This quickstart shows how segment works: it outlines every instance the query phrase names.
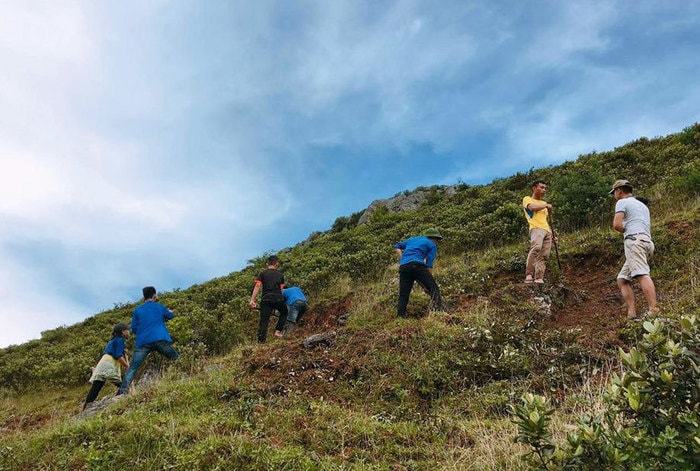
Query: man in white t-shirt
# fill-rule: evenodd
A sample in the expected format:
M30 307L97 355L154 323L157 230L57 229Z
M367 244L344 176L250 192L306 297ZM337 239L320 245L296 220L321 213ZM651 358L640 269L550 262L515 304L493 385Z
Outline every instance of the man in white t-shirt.
M638 319L635 304L634 294L631 283L634 278L638 281L648 305L648 310L644 315L660 311L656 304L656 295L655 286L650 276L649 259L654 253L654 245L651 238L650 219L650 214L647 206L633 196L631 183L626 180L617 180L609 193L615 196L616 201L613 229L624 234L624 242L625 262L617 277L617 282L625 302L628 319Z

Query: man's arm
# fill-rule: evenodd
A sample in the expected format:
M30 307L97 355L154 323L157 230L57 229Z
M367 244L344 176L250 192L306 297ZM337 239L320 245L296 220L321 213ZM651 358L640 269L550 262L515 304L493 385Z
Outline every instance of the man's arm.
M403 252L406 248L406 241L403 241L396 243L393 247L399 258L401 257Z
M544 202L540 202L542 203L530 203L525 207L531 211L536 212L546 209L549 211L553 211L553 207L551 204Z
M428 249L428 252L424 260L429 271L432 273L432 269L434 262L435 259L437 255L437 249L434 245Z
M623 233L624 233L624 227L623 223L624 217L625 212L616 212L614 216L613 223L613 229L618 232Z
M254 310L257 306L256 299L260 289L260 284L256 282L256 283L253 290L249 304L250 308Z

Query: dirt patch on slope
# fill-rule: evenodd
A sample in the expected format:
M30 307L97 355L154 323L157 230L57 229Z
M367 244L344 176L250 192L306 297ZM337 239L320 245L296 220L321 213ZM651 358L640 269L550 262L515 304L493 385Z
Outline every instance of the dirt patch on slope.
M614 353L617 347L625 347L626 341L620 330L629 324L616 281L618 259L602 261L599 257L579 258L563 268L563 275L542 285L524 284L520 275L501 275L491 291L480 296L464 296L451 300L454 304L447 315L442 317L446 322L461 324L467 322L462 313L481 308L488 308L507 316L512 315L514 320L534 321L543 329L572 330L576 332L576 341L596 356L607 357ZM264 396L271 395L305 394L315 397L338 394L333 382L351 380L359 375L363 365L362 357L381 344L386 348L382 338L385 332L359 332L344 330L342 319L346 319L352 308L352 294L338 300L314 305L287 340L273 340L261 348L250 349L242 358L242 364L250 374L251 386ZM335 333L333 345L305 348L301 342L310 335L331 331ZM640 289L634 284L639 311L646 307ZM417 328L417 324L409 324L406 328ZM399 335L397 331L392 331L393 336Z
M598 267L589 264L573 268L564 266L564 276L560 283L572 295L564 297L565 301L561 306L554 305L552 311L552 317L544 321L544 325L551 328L566 329L578 329L580 333L578 339L580 343L587 347L600 348L624 345L618 334L620 328L627 322L626 311L622 306L622 299L616 283L616 271L612 272L608 269L602 270Z
M312 305L307 313L305 313L301 321L297 327L291 334L298 334L302 332L308 335L326 330L335 329L345 321L347 320L352 304L353 293L350 293L341 299L320 304Z

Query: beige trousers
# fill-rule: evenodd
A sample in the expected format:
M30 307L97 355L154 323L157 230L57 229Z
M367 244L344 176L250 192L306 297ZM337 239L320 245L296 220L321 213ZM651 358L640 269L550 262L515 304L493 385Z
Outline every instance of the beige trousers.
M552 237L551 233L543 229L535 228L530 230L530 248L527 259L526 266L526 275L531 275L535 279L543 279L552 244Z

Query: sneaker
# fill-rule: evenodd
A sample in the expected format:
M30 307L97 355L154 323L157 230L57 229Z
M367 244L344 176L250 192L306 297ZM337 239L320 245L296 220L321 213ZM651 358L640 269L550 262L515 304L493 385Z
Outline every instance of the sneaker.
M531 275L527 275L524 281L524 283L533 283L533 277Z
M276 338L277 337L280 338L284 335L282 331L276 330L274 334Z
M536 284L544 284L544 280L542 279L535 279L534 282Z

